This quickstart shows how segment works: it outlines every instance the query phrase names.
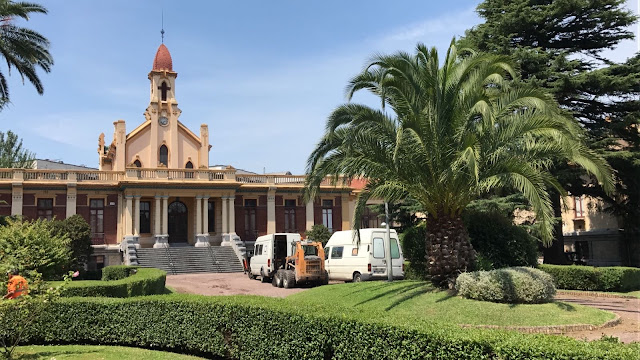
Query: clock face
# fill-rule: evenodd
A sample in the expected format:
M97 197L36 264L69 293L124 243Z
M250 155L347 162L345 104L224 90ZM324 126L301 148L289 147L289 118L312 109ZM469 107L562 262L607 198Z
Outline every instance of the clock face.
M168 118L164 116L161 116L158 121L160 125L165 126L168 124Z

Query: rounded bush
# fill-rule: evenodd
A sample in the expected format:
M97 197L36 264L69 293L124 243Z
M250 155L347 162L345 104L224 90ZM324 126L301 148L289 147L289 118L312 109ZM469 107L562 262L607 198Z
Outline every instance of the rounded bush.
M537 269L526 267L515 267L486 271L479 271L460 274L456 281L456 288L460 296L472 299L486 301L506 303L543 303L551 301L556 292L552 277L548 274Z

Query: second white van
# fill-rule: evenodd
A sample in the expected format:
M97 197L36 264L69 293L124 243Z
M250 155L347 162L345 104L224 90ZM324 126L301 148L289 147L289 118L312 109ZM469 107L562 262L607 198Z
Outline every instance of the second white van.
M386 228L371 228L369 229L360 229L360 244L354 236L354 230L338 231L333 234L325 246L325 268L328 272L330 280L352 281L356 282L377 279L387 279L386 251L390 251L392 264L392 274L394 279L404 279L404 259L396 231L391 229L390 240L390 250L385 247Z
M261 236L257 238L254 247L254 253L249 262L249 278L254 278L259 276L262 282L269 282L279 267L285 263L286 257L292 255L292 244L297 241L301 240L300 234L294 233L277 233Z

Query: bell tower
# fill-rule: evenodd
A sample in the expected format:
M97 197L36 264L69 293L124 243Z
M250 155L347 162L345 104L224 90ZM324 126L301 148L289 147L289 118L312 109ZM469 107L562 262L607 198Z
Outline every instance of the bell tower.
M150 103L144 114L147 121L151 121L150 158L150 167L180 168L178 156L178 119L181 113L175 95L175 82L177 75L172 66L172 60L169 49L162 43L158 49L155 56L152 69L148 76L150 83Z

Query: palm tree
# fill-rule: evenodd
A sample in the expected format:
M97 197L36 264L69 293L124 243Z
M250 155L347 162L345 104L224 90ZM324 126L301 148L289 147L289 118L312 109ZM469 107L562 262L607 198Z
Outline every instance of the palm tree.
M509 57L475 53L470 50L458 51L452 41L441 67L437 51L418 43L415 55L401 52L391 55L376 55L362 73L354 77L346 88L349 101L358 90L367 90L379 97L382 109L378 110L361 104L347 103L334 110L327 120L326 132L308 159L305 197L313 198L324 176L349 179L363 177L368 179L368 184L358 196L354 219L359 219L369 198L375 198L397 201L409 197L417 200L427 215L426 258L432 280L441 284L473 266L475 254L461 219L461 212L471 201L491 191L508 190L522 193L529 201L536 214L543 242L547 245L551 244L554 220L548 188L566 193L548 171L554 162L561 159L583 168L593 175L607 191L612 191L612 174L607 162L583 144L583 129L558 107L551 96L539 89L524 86L516 81L516 73ZM353 220L354 227L359 227L359 221Z
M0 0L0 54L5 60L10 74L13 67L21 76L24 82L25 76L33 85L39 94L43 93L43 86L36 72L37 66L48 73L53 65L53 60L48 50L49 46L49 41L39 33L27 28L16 26L12 20L17 17L28 20L31 13L47 13L47 9L38 4L25 2L15 2L8 0ZM4 106L9 100L9 91L5 74L0 71L0 107Z

